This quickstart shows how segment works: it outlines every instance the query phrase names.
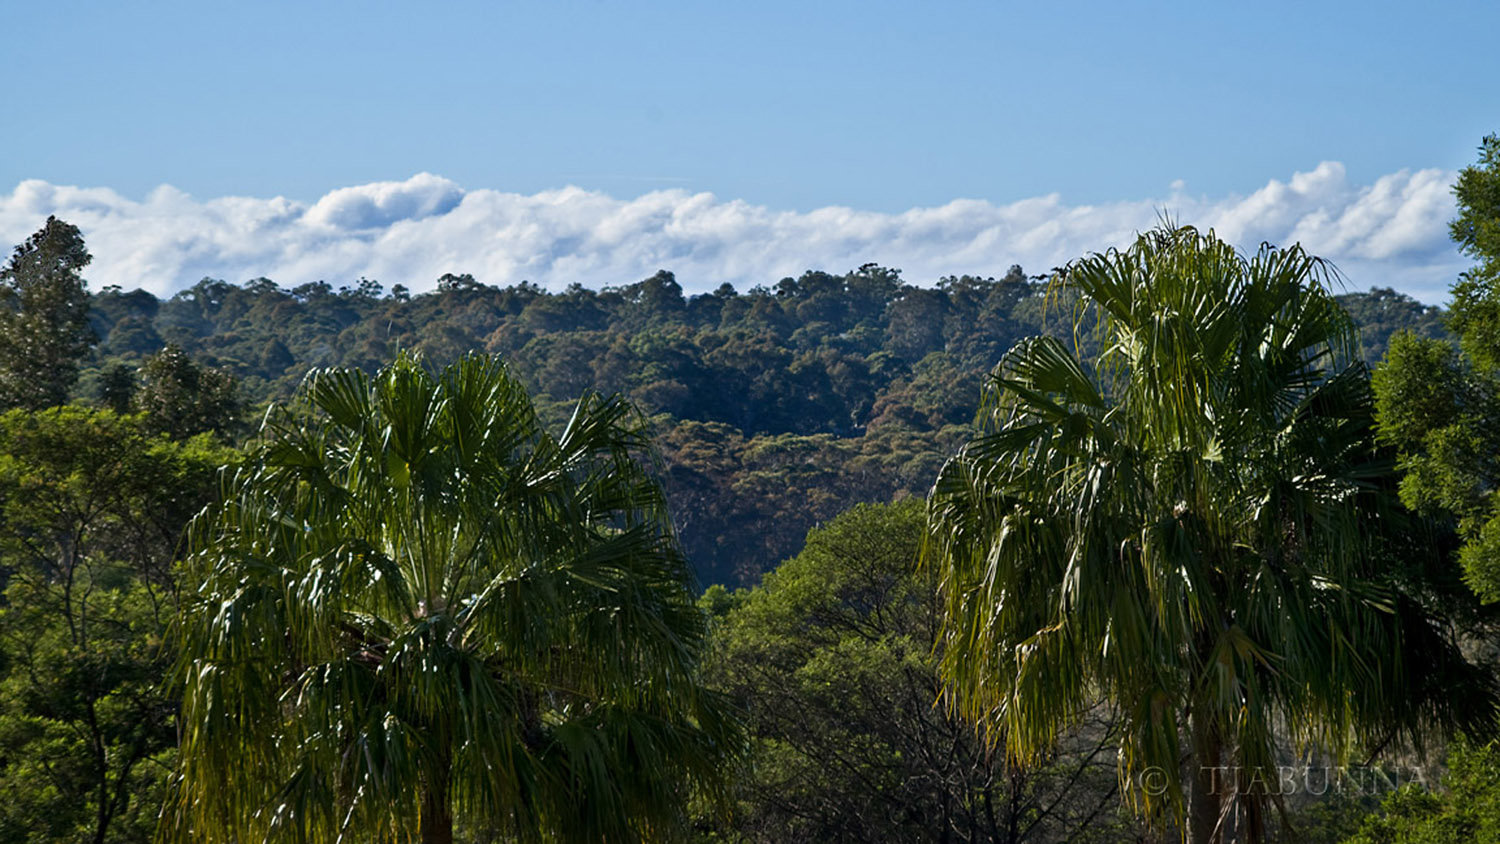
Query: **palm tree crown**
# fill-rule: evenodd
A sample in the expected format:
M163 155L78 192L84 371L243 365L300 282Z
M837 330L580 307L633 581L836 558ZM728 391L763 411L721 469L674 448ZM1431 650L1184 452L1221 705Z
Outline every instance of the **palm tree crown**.
M186 575L196 592L179 631L184 692L179 783L163 822L169 838L199 842L451 840L455 822L477 834L604 841L667 837L693 788L715 789L737 736L696 675L705 630L689 589L690 577L664 517L661 492L634 457L648 446L627 404L586 396L559 436L543 429L524 390L493 359L472 355L434 375L406 356L370 378L354 370L324 370L308 377L300 406L271 413L254 457L228 479L224 502L197 520Z
M1422 724L1492 724L1495 700L1489 685L1463 661L1441 623L1396 588L1382 566L1401 517L1390 500L1389 465L1372 447L1369 381L1362 364L1346 363L1354 329L1329 292L1330 269L1297 246L1242 255L1210 233L1168 227L1144 234L1130 247L1077 260L1054 280L1051 296L1076 308L1073 343L1042 336L1016 344L992 373L981 418L983 432L943 469L931 499L928 560L938 567L948 609L944 670L954 703L1020 760L1044 750L1087 702L1101 695L1118 705L1124 725L1122 779L1147 813L1183 815L1192 783L1191 838L1206 843L1236 829L1254 840L1263 834L1267 804L1278 799L1277 735L1336 755ZM1457 672L1470 696L1426 693L1441 672Z

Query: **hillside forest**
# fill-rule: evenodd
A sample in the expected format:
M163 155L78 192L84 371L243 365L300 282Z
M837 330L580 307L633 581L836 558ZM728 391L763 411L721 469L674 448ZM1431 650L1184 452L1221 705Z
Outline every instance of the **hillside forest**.
M140 289L88 289L86 232L52 217L14 250L0 278L0 839L13 842L496 841L1430 842L1500 840L1496 599L1500 597L1500 292L1500 139L1489 137L1457 183L1453 240L1474 261L1441 309L1380 286L1363 291L1297 244L1228 244L1212 232L1170 223L1060 267L912 280L877 264L689 295L670 271L600 289L489 285L456 269L419 294L416 279L201 281L164 299Z
M925 496L944 460L972 434L983 378L1015 341L1034 334L1072 330L1069 309L1047 299L1047 279L1014 267L998 278L949 277L927 285L908 283L893 269L867 265L840 275L814 271L742 292L725 285L713 293L688 296L669 271L621 287L550 292L528 284L494 288L462 275L443 276L431 292L416 295L365 278L337 288L320 281L285 289L264 278L237 284L207 278L164 301L141 290L108 289L89 295L87 320L96 338L73 395L122 409L163 401L150 386L194 379L193 398L176 413L200 414L171 425L179 435L212 429L233 437L247 434L267 402L287 400L308 372L318 367L353 367L371 373L405 350L441 367L476 349L501 357L552 425L561 425L577 397L588 391L625 395L649 420L677 533L701 583L745 586L797 551L807 530L855 504ZM1443 312L1386 288L1338 297L1360 328L1361 356L1379 361L1393 333L1408 331L1424 338L1447 337Z

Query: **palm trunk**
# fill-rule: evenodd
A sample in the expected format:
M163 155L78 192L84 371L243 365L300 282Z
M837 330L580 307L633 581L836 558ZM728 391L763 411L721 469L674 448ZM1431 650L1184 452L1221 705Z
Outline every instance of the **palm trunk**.
M423 844L453 844L453 820L448 798L446 771L440 781L429 784L424 793L420 825L420 839Z
M1222 768L1223 743L1218 728L1210 722L1210 716L1206 713L1200 715L1195 713L1192 719L1193 758L1188 762L1191 767L1189 805L1189 844L1222 844L1224 837L1219 822L1230 787L1230 776Z
M432 739L436 746L435 760L424 778L419 832L422 844L453 844L453 820L449 789L452 773L452 753L447 731L435 728Z

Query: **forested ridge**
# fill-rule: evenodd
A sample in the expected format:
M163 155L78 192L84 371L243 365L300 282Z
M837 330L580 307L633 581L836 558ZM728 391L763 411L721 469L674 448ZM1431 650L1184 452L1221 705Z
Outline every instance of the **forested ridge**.
M319 281L286 289L263 277L239 285L208 278L164 300L141 290L106 289L89 296L89 322L99 340L77 392L90 398L107 395L150 357L169 344L200 365L233 376L240 399L249 407L287 398L311 368L343 365L372 372L404 349L439 367L477 349L503 359L554 425L584 390L624 394L652 418L674 522L702 583L748 584L797 550L807 529L854 504L925 495L943 461L971 434L983 377L1019 338L1071 328L1069 308L1046 297L1046 280L1014 266L1002 278L948 277L923 285L911 283L894 270L869 264L843 274L814 271L741 292L726 284L710 294L687 295L671 272L597 291L575 286L556 293L526 283L505 287L488 286L467 275L444 275L429 294L364 279L337 287ZM1339 296L1359 326L1362 356L1376 362L1394 332L1410 331L1427 338L1445 337L1442 311L1386 288Z

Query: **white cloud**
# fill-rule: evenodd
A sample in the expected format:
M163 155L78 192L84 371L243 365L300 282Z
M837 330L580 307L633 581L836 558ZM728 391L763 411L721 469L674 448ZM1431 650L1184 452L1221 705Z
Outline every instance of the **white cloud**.
M463 191L452 181L427 173L421 173L403 182L381 182L334 190L323 197L305 213L306 222L347 230L370 229L390 226L400 221L444 214L453 209L463 199Z
M555 289L576 281L591 286L628 283L665 267L691 292L709 290L726 281L743 288L814 268L840 272L870 261L902 268L907 279L924 284L950 274L998 275L1014 262L1039 273L1087 252L1124 244L1167 212L1177 221L1214 229L1242 247L1299 241L1312 252L1337 262L1353 289L1391 285L1429 302L1439 302L1464 262L1447 240L1446 223L1454 214L1451 171L1394 172L1364 186L1351 184L1341 163L1325 162L1245 196L1193 197L1176 181L1165 197L1072 207L1056 194L1000 204L970 198L894 214L831 206L800 214L681 190L656 191L629 200L572 187L526 195L484 189L467 191L435 174L334 190L310 205L283 198L226 197L201 201L166 185L137 202L106 188L82 188L29 180L0 198L0 242L19 243L52 213L81 227L95 259L87 276L96 287L113 283L169 295L207 275L239 282L263 274L287 286L320 279L339 285L363 276L423 291L444 272L468 272L491 284L530 280Z

